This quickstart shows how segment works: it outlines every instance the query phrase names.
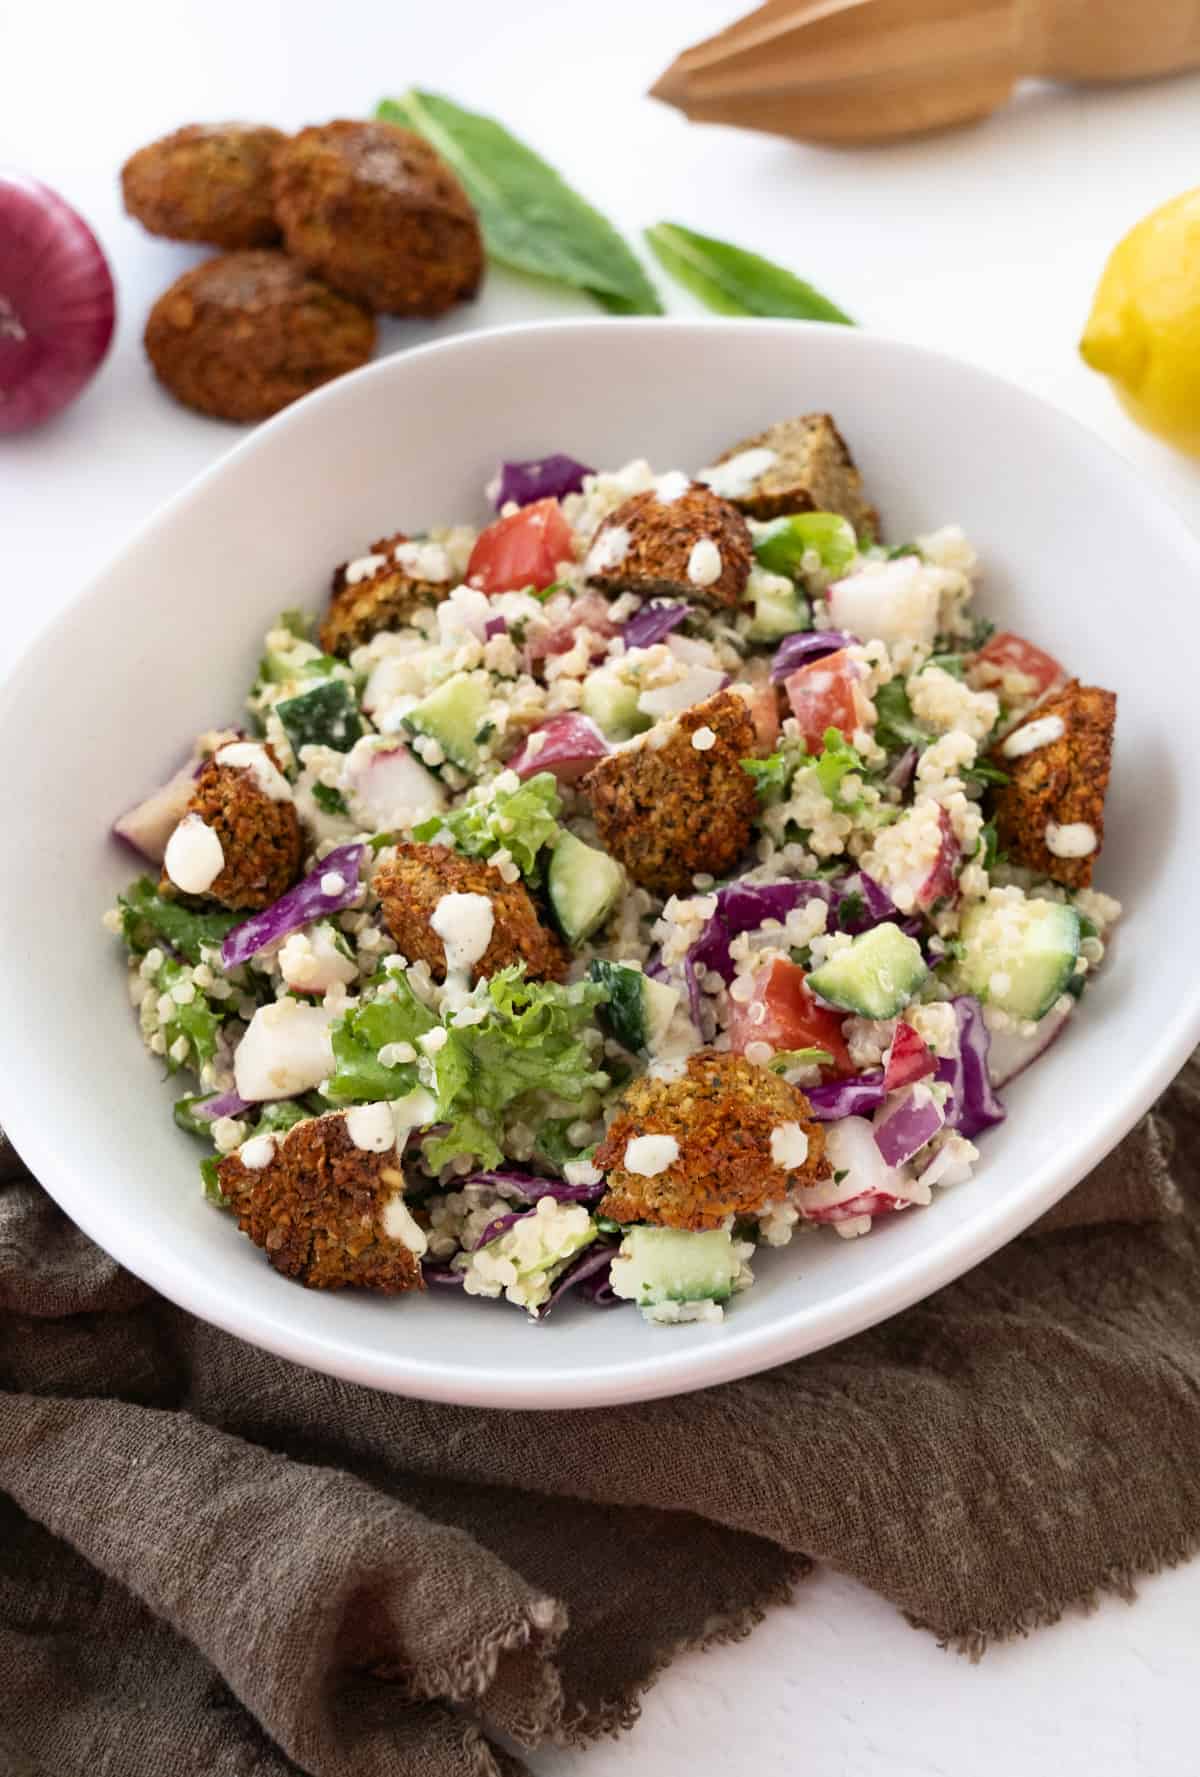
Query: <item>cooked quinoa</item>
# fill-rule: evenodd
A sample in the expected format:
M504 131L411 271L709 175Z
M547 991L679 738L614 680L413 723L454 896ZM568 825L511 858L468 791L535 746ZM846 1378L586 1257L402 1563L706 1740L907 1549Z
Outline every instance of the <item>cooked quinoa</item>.
M128 953L128 994L148 1052L189 1086L174 1108L181 1131L204 1144L203 1189L283 1274L311 1287L464 1293L544 1316L564 1295L583 1305L634 1302L651 1324L712 1323L753 1280L758 1253L810 1238L857 1238L972 1178L982 1134L1005 1114L996 1089L1050 1045L1095 978L1121 906L1091 883L1102 839L1116 702L1020 636L992 633L974 606L981 564L956 526L883 543L857 469L830 416L806 415L748 436L703 469L588 470L565 459L503 467L496 520L392 532L336 569L325 610L285 613L271 626L240 718L224 694L213 711L245 725L200 736L185 767L116 825L152 866L104 917Z

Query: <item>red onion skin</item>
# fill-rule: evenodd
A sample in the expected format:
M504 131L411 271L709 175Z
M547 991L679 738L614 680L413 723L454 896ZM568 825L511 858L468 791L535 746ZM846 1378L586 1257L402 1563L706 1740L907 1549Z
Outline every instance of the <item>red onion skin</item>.
M115 324L115 293L108 263L91 229L63 199L39 182L19 174L0 174L0 435L15 434L47 421L81 393L107 354Z

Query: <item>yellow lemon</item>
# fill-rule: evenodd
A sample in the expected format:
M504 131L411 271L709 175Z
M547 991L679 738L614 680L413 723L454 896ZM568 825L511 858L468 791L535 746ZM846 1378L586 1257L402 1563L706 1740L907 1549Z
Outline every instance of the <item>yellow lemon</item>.
M1119 399L1138 423L1183 450L1200 457L1200 191L1200 187L1179 195L1145 217L1115 247L1104 270L1079 350L1087 364L1110 378Z

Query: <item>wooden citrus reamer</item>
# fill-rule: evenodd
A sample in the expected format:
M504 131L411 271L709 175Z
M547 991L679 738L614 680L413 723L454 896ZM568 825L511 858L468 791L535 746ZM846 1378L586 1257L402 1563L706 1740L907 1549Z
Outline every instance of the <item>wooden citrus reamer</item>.
M815 142L862 143L904 136L982 119L1007 101L1018 79L1033 77L1072 82L1123 81L1177 72L1200 65L1200 0L769 0L728 28L683 52L653 87L651 93L698 121L726 123Z

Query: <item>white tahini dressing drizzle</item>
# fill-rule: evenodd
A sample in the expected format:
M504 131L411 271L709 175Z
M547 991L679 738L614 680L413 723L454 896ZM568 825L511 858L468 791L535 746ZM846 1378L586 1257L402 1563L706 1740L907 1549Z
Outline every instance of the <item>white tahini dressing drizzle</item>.
M428 1248L427 1236L414 1219L406 1204L402 1193L396 1192L384 1206L381 1219L383 1233L387 1238L401 1242L417 1257L423 1256Z
M171 882L186 894L202 894L207 892L224 867L224 853L219 835L196 814L191 812L174 829L165 848L164 867Z
M466 976L474 964L483 957L491 941L494 924L493 908L488 896L476 893L449 893L441 897L430 919L431 928L442 939L445 948L447 976Z
M716 543L710 538L699 538L692 547L687 566L688 582L700 587L710 586L719 579L722 571L722 559Z
M766 447L758 446L740 452L723 463L701 470L696 478L707 484L713 492L724 498L735 499L748 495L756 483L777 460L777 452Z
M373 576L385 563L387 558L382 554L370 553L347 564L344 573L344 581L346 585L355 585Z
M786 1170L796 1170L805 1164L808 1154L808 1137L798 1122L790 1121L772 1129L770 1139L770 1151L773 1162Z
M1090 824L1084 822L1060 824L1049 822L1045 830L1045 844L1052 855L1065 859L1086 858L1095 852L1098 842L1096 833Z
M261 743L244 741L229 744L219 749L214 757L218 765L230 768L248 770L258 789L271 800L288 801L292 800L292 789Z
M653 1177L663 1172L679 1158L679 1144L674 1136L659 1134L652 1134L631 1138L626 1145L623 1164L626 1170L645 1177Z
M655 482L655 491L658 502L662 504L673 504L685 494L690 484L690 477L682 471L674 470L658 476Z
M269 1133L253 1137L242 1145L239 1151L239 1156L244 1167L251 1170L261 1170L270 1164L274 1157L276 1144L274 1135Z
M352 1143L359 1150L381 1154L396 1146L396 1128L389 1101L357 1105L346 1112L346 1129Z
M1066 731L1062 717L1055 715L1034 719L1015 730L1004 742L1001 749L1003 756L1010 759L1019 758L1061 739Z
M632 540L629 530L624 526L610 526L601 531L590 547L584 566L585 575L595 575L619 566L626 556Z

